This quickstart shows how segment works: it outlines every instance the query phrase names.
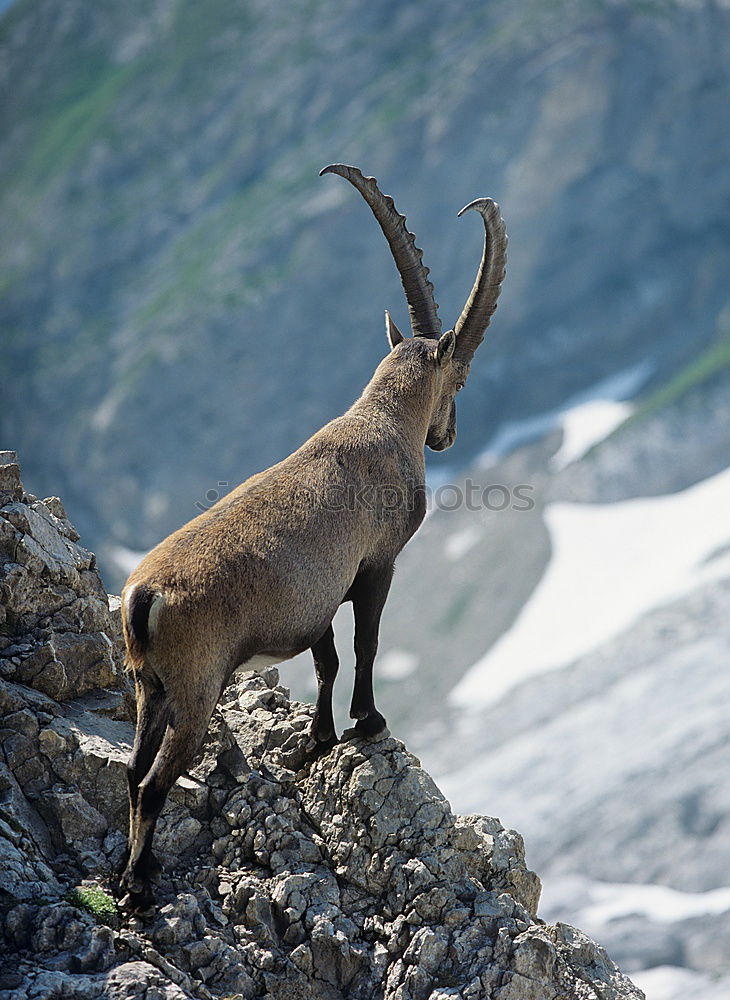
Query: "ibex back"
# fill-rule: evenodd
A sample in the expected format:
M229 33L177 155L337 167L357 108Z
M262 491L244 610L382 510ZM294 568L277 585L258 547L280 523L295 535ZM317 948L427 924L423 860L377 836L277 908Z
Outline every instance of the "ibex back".
M236 667L254 670L312 649L319 688L311 734L319 751L327 751L336 741L331 698L338 662L331 622L340 604L351 600L354 609L356 672L351 711L357 733L374 737L386 727L373 698L372 675L380 621L397 556L425 516L425 444L437 451L452 446L456 433L455 396L466 380L471 361L494 311L505 269L506 235L497 204L486 198L469 204L483 216L486 234L483 258L471 295L455 327L443 335L431 284L415 241L391 200L356 168L337 164L324 169L347 178L367 200L387 239L403 282L414 336L404 339L386 312L390 350L360 397L348 411L325 426L284 461L249 479L212 507L160 543L135 569L124 588L122 605L128 664L135 679L138 718L135 743L128 767L130 811L128 848L120 883L124 907L143 910L153 902L150 879L158 867L151 850L154 827L169 790L197 753L217 702Z

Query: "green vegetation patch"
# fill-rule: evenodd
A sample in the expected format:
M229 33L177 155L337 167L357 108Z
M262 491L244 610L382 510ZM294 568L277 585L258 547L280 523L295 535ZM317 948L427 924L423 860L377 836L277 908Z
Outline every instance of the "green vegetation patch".
M67 171L72 163L110 121L112 113L120 93L132 74L133 66L105 68L105 73L91 83L87 89L75 94L61 103L53 119L42 129L25 165L25 181L37 184L41 184Z
M666 383L646 398L639 406L636 411L622 426L624 428L637 421L659 412L677 401L695 388L730 366L730 329L721 333L715 341L701 354Z
M71 890L68 899L71 904L87 912L100 921L105 921L117 916L117 909L114 900L104 890L97 886L81 886Z

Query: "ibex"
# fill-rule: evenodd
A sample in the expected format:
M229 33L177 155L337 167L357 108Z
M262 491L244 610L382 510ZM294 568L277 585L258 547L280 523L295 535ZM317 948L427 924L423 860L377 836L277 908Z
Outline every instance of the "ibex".
M356 669L350 716L356 720L355 732L371 738L386 727L373 699L372 674L380 622L397 556L426 515L424 444L437 452L453 445L456 434L455 394L463 387L474 354L495 309L505 268L507 238L497 203L484 197L461 209L476 209L485 221L485 245L479 272L464 310L453 328L444 334L421 251L391 199L355 167L337 164L323 168L350 181L370 206L390 246L408 301L413 337L404 338L386 311L386 330L391 349L356 402L284 460L247 480L208 510L169 536L146 556L131 575L123 591L122 608L128 662L136 685L137 729L128 769L130 816L128 846L120 881L123 907L145 910L154 901L149 879L160 869L151 851L154 828L168 792L198 751L218 700L236 668L259 669L311 648L319 684L311 733L316 747L326 752L336 741L331 690L339 667L331 622L340 604L351 601L354 609ZM333 492L350 502L332 503ZM368 493L369 503L356 502Z

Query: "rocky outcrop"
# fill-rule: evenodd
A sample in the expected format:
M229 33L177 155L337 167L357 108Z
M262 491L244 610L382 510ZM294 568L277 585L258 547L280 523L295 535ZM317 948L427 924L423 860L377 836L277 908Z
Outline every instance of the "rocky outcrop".
M429 1000L493 998L497 1000L619 1000L643 996L613 965L603 950L574 928L538 920L539 879L525 867L522 838L488 817L456 817L428 774L397 739L342 741L325 758L309 759L307 743L312 707L291 702L275 671L239 677L225 692L198 763L174 788L158 827L157 849L164 866L155 914L129 919L118 914L110 896L113 871L123 851L126 816L125 763L133 733L126 681L120 666L116 610L109 610L92 555L81 548L58 499L40 501L22 492L16 462L5 452L0 482L12 481L9 500L0 510L0 582L4 617L0 632L2 760L0 766L0 998L188 997Z
M67 518L62 503L56 496L42 500L24 493L15 452L0 452L0 548L0 630L0 669L3 675L30 686L54 699L63 700L115 684L122 659L111 622L107 595L96 567L95 555L78 544L79 536Z

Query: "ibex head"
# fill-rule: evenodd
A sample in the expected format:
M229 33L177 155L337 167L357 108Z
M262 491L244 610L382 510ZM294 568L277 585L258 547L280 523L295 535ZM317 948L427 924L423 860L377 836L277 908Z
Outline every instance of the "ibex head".
M382 194L374 178L364 176L358 168L342 164L332 164L319 173L337 173L352 183L369 204L388 242L401 279L409 309L413 337L408 339L403 336L386 310L386 332L392 351L402 343L419 338L433 341L433 349L428 354L428 361L433 366L434 382L433 405L426 443L432 450L443 450L453 445L456 435L456 413L455 396L465 383L475 351L481 342L496 306L505 272L507 239L504 221L500 218L499 206L489 198L477 199L461 210L459 215L472 208L481 214L485 227L485 244L480 268L467 302L454 328L443 334L428 269L422 262L423 252L416 246L414 235L407 230L405 217L397 212L392 198Z

